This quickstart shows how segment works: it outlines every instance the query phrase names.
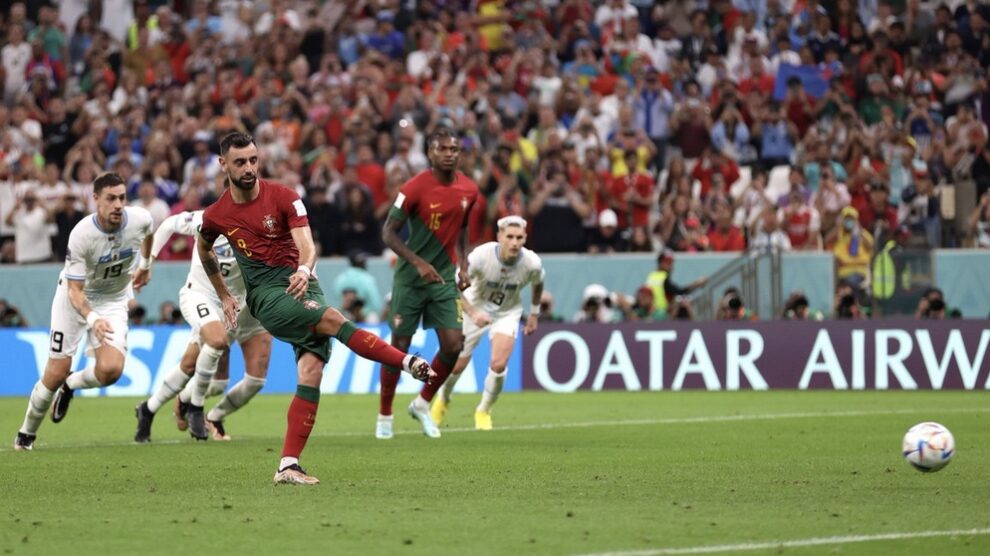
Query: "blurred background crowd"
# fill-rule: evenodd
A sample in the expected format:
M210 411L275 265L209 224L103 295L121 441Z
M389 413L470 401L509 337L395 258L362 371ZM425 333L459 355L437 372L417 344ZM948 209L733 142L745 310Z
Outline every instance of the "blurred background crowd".
M257 138L266 175L296 189L305 198L321 255L381 254L380 224L399 184L427 166L423 139L440 123L460 130L463 171L478 182L484 197L470 217L471 243L493 239L493 221L513 213L530 220L529 246L539 252L832 251L843 283L856 288L867 280L876 254L889 246L923 249L964 246L990 247L990 86L990 7L978 0L939 3L917 0L543 0L261 0L66 0L1 2L0 25L3 94L0 121L0 262L60 261L72 226L92 208L90 184L96 174L110 169L126 177L133 203L148 208L159 223L171 213L202 208L217 198L223 186L216 155L218 138L231 130L247 131ZM189 259L190 240L175 237L160 258Z

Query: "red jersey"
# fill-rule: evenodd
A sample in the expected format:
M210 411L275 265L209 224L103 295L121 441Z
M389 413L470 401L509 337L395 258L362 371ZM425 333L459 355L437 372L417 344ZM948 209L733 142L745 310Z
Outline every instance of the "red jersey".
M457 262L456 243L479 193L478 186L461 172L456 172L452 184L443 184L436 179L431 168L421 172L402 185L394 203L389 212L389 216L400 221L408 220L410 231L407 243L411 250L433 266L447 282L454 282ZM401 257L396 267L395 280L406 284L421 284L422 280L414 267Z
M282 184L259 179L259 194L254 200L244 203L234 203L228 188L217 201L204 211L201 233L206 240L215 240L220 234L227 237L241 268L248 291L265 283L271 269L297 268L299 261L299 253L290 229L309 225L306 209L300 197L292 190Z
M653 198L654 181L649 174L636 173L620 177L613 177L609 189L611 196L618 201L623 210L618 211L619 229L624 229L630 226L649 226L649 207L632 203L626 201L626 193L631 190L641 197ZM631 215L631 224L628 220L627 215Z

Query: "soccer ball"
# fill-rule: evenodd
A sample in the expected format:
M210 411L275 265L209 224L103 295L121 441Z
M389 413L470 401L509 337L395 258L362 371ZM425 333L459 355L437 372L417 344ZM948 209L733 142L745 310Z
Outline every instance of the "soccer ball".
M924 422L911 427L904 436L902 453L904 457L913 467L923 472L932 472L940 470L950 462L955 452L955 445L952 433L944 426L935 422Z

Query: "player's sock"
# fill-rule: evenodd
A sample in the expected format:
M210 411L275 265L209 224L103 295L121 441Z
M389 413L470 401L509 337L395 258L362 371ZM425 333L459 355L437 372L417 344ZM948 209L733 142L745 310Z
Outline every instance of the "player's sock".
M496 401L503 387L505 379L505 371L498 373L489 368L484 384L484 389L481 402L476 410L487 413L491 411L491 407Z
M449 360L444 356L442 352L438 352L431 363L431 366L438 375L434 382L429 382L424 385L420 393L421 397L428 402L432 400L434 395L449 376L457 360L456 355Z
M248 403L264 386L266 379L245 375L241 380L230 389L218 404L217 406L210 410L207 416L207 420L214 421L220 421Z
M215 379L211 379L210 383L205 395L208 398L222 395L226 389L230 379L217 379L213 378Z
M147 401L147 407L152 413L156 413L158 409L170 400L184 388L190 377L183 372L178 364L177 364L168 371L162 383Z
M19 432L26 434L35 434L49 409L52 403L54 392L46 388L43 383L39 380L35 385L30 396L29 401L24 420Z
M396 389L402 373L396 368L390 368L384 365L380 369L380 409L379 414L383 416L388 416L392 415L392 407Z
M185 404L189 403L192 396L192 393L195 387L195 380L188 380L184 388L179 392L178 397L181 402Z
M335 336L355 353L365 358L396 368L402 368L406 354L392 346L377 335L358 328L351 321L346 321Z
M452 373L445 382L441 393L443 401L449 404L455 387L463 372L461 373Z
M71 390L97 388L102 386L95 374L95 366L88 366L81 372L71 373L66 380L65 383Z
M223 353L223 349L216 349L209 345L205 345L201 347L196 363L196 369L193 379L193 388L191 393L190 402L193 406L201 407L204 405L206 392L209 386L213 376L216 372L219 360Z
M282 454L282 458L298 458L305 446L315 423L320 395L319 388L313 387L298 384L296 394L290 404L287 416L287 429Z

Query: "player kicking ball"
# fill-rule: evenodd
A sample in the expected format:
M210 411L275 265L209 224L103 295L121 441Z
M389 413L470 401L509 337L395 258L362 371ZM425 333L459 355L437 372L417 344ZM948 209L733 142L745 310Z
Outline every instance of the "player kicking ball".
M43 377L34 386L23 423L14 441L14 450L32 450L40 424L50 406L52 422L59 423L65 418L75 389L98 388L114 384L122 374L127 350L128 315L127 306L133 274L133 288L139 291L150 279L149 257L152 244L153 221L149 212L143 208L126 206L127 192L124 180L116 174L109 173L98 176L94 182L96 213L79 221L70 233L65 265L59 276L57 289L52 302L51 319L50 350ZM86 355L89 363L83 372L70 373L72 360L83 335L88 329L89 333ZM138 252L144 258L138 268Z
M246 307L273 336L292 345L297 361L298 387L288 411L288 425L281 459L273 479L275 483L310 485L320 483L317 478L306 473L298 462L315 423L324 368L330 356L330 338L337 338L360 356L402 369L420 380L437 379L426 360L397 350L372 333L359 329L335 309L326 305L320 285L312 271L316 260L316 252L304 203L293 190L278 183L259 178L259 152L252 136L234 131L220 141L220 164L229 186L216 202L205 210L196 248L205 272L218 295L227 326L233 328L237 323L240 306L224 280L214 246L220 235L225 236L232 247L246 286Z
M193 438L205 441L211 434L215 440L230 440L223 422L225 417L243 406L261 390L265 382L270 358L272 337L247 310L240 311L236 328L228 331L223 322L221 303L203 267L198 252L194 252L187 278L179 292L179 305L184 318L193 329L192 340L179 364L168 371L162 383L151 397L136 407L137 429L134 438L136 442L150 442L153 419L159 409L180 393L177 417L181 417ZM230 344L234 339L241 345L246 365L245 377L204 417L204 402L210 391L218 388L221 394L225 385L214 384L214 378ZM175 233L196 237L201 226L203 211L177 213L165 219L155 233L151 253L153 259ZM244 305L246 293L240 270L227 239L220 236L213 248L225 284L240 306Z
M527 284L531 285L531 308L523 330L526 335L533 333L538 327L539 302L543 291L544 271L541 260L536 253L524 247L527 222L520 216L507 216L497 221L497 241L483 244L474 249L468 257L468 272L472 285L463 292L463 306L466 317L463 327L465 339L464 347L450 377L445 382L440 397L435 400L431 408L431 416L438 425L443 422L456 383L469 363L473 352L484 333L488 332L491 345L491 357L481 401L475 411L475 428L479 430L493 429L491 409L503 388L507 364L515 343L522 314L521 292Z
M408 407L409 414L420 423L427 438L439 438L441 433L430 415L429 404L442 382L451 372L463 345L462 314L460 292L470 284L467 274L466 252L468 215L478 195L478 186L457 169L461 143L450 128L438 127L429 138L428 157L432 168L421 172L402 185L384 224L382 241L399 256L394 276L391 304L392 345L406 352L421 320L424 328L435 328L441 348L430 365L437 373L437 382L427 383ZM380 408L376 424L375 438L388 439L393 437L392 405L400 374L395 367L383 366L380 377ZM398 233L409 222L409 239L403 242Z

